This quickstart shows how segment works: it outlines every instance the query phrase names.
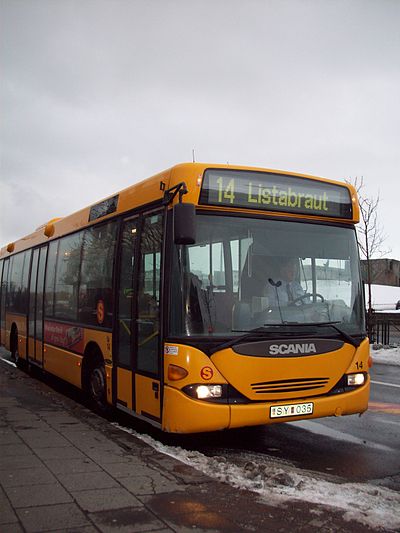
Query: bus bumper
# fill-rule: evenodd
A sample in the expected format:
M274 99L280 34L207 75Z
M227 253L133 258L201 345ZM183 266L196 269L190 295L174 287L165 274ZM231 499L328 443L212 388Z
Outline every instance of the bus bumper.
M311 419L333 416L341 416L361 413L367 410L368 406L369 392L370 386L368 380L367 384L355 390L346 393L328 396L273 402L258 404L237 405L231 406L231 413L230 428L263 424L269 424L300 420ZM309 415L293 416L274 418L270 418L270 407L278 405L289 405L310 402L314 404L313 414Z
M190 398L180 391L167 386L164 390L164 399L162 429L167 432L178 433L192 433L212 431L256 425L262 425L300 420L320 418L330 416L341 416L362 413L367 410L370 385L369 380L365 385L350 392L329 396L308 398L285 401L242 404L232 405L198 401ZM270 410L271 406L305 403L314 403L313 413L311 415L291 416L270 419Z

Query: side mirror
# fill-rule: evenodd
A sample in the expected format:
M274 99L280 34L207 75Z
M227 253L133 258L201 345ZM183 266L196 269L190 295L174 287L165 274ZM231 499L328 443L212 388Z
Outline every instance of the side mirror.
M195 218L196 220L195 206L194 204L186 203L179 203L174 205L173 210L173 220L174 242L176 244L182 245L193 244L196 242L196 225Z

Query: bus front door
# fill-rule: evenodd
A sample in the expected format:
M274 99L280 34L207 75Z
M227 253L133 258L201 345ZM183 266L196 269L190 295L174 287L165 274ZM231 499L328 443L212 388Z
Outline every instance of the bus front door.
M43 366L43 340L44 296L44 290L45 270L47 255L47 245L34 249L32 258L29 291L28 329L28 351L27 360Z
M136 326L137 338L135 368L135 404L137 413L161 424L161 397L162 393L160 379L161 366L160 347L160 305L161 283L161 257L163 238L163 213L148 213L142 221L138 259L138 276Z
M160 344L160 304L161 260L163 217L161 213L127 219L123 223L120 245L117 332L117 336L115 345L117 365L116 402L117 407L126 409L151 420L161 423Z

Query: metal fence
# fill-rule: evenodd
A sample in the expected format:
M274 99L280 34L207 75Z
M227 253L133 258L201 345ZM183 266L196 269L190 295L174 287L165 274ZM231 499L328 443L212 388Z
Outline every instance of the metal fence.
M400 314L393 313L387 312L389 313L372 313L369 318L368 329L371 343L375 343L384 345L395 344L400 344Z

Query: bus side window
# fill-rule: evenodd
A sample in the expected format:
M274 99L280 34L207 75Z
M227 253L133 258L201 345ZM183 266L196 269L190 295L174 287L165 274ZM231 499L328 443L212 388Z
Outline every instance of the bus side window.
M80 266L81 250L83 231L64 237L60 240L59 245L55 282L54 307L54 314L55 318L76 321L78 312L78 283Z
M108 223L86 229L84 234L80 278L79 303L79 321L84 324L106 327L111 327L112 321L112 280L116 234L116 223L112 221Z

